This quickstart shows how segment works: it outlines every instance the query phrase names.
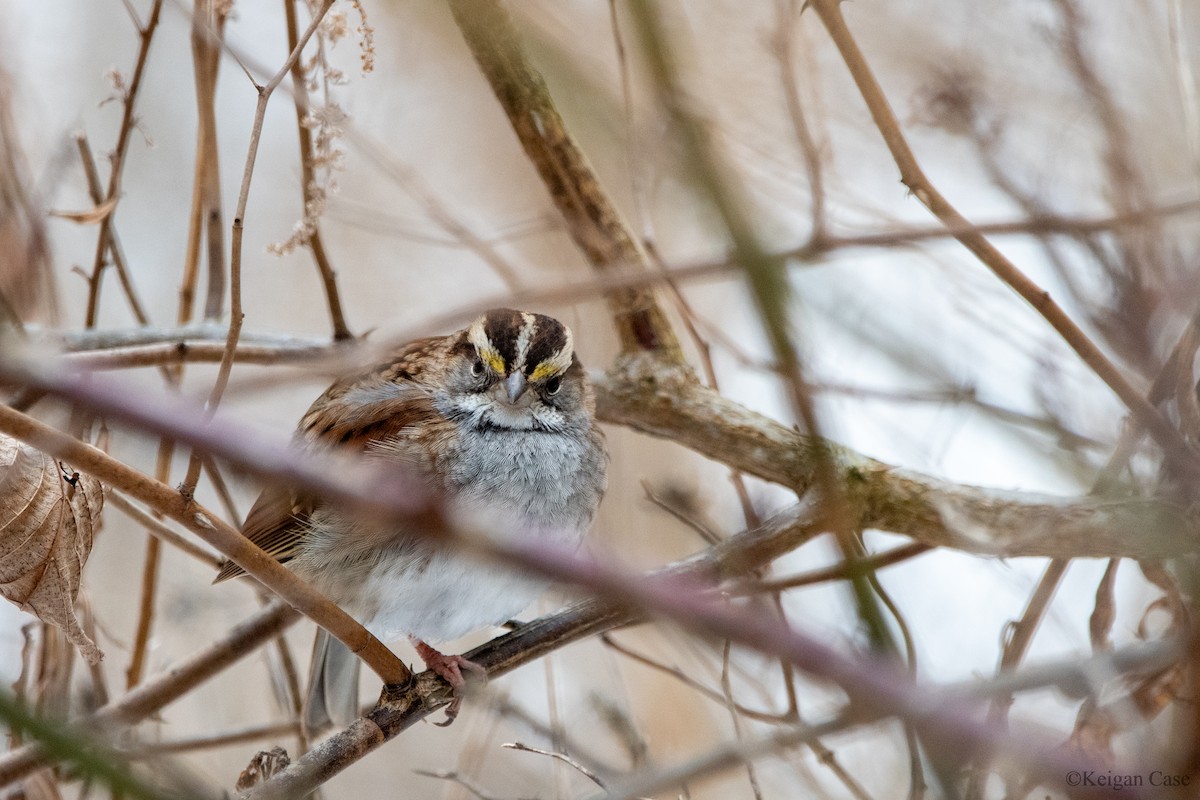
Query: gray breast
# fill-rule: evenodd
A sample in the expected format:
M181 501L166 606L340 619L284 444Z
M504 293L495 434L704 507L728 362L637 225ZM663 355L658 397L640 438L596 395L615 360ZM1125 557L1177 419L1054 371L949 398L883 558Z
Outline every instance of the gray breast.
M472 505L480 504L509 510L540 526L569 528L580 533L590 522L604 488L604 456L589 437L528 431L492 429L459 438L453 453L445 465L449 478L448 489L453 496Z

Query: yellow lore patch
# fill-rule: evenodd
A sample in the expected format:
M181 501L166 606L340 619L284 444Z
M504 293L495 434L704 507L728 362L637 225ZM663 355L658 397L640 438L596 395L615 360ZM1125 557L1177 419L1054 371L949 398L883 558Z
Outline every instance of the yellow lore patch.
M495 373L502 375L506 374L506 365L504 359L497 351L491 347L477 350L480 357L489 367Z
M539 381L550 377L561 372L560 365L552 360L547 360L540 363L534 370L530 377L530 381Z

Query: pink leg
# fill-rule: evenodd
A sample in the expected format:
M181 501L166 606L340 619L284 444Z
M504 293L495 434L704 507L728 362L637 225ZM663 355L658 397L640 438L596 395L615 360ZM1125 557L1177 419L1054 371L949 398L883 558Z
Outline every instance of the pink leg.
M418 655L423 661L428 669L432 670L448 682L454 691L454 698L446 710L447 721L441 725L450 725L457 716L461 706L462 692L465 687L463 669L486 679L487 671L483 666L460 655L445 655L424 642L413 637L409 637Z

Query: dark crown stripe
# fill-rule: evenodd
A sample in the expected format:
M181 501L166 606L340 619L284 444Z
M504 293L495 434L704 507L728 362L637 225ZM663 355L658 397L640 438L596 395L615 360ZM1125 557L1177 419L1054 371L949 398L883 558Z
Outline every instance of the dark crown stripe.
M567 343L567 335L565 327L555 319L541 315L537 315L537 329L534 337L530 344L525 369L526 373L532 373L540 363L558 354Z
M506 366L514 364L516 357L516 343L524 322L520 312L510 309L496 309L488 312L484 326L484 332L488 340L504 360Z

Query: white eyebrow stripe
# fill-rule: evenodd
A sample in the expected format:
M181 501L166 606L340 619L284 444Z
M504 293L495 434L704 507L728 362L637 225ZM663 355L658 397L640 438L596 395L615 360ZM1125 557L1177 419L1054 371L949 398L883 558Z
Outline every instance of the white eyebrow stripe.
M521 312L522 321L523 323L518 335L516 342L515 362L512 366L510 372L524 372L529 349L537 328L537 320L533 314L526 312Z
M491 347L484 329L485 318L481 317L470 326L468 333L468 339L478 352Z
M551 358L559 373L565 372L571 365L574 352L573 335L571 329L564 326L565 338L564 346Z

